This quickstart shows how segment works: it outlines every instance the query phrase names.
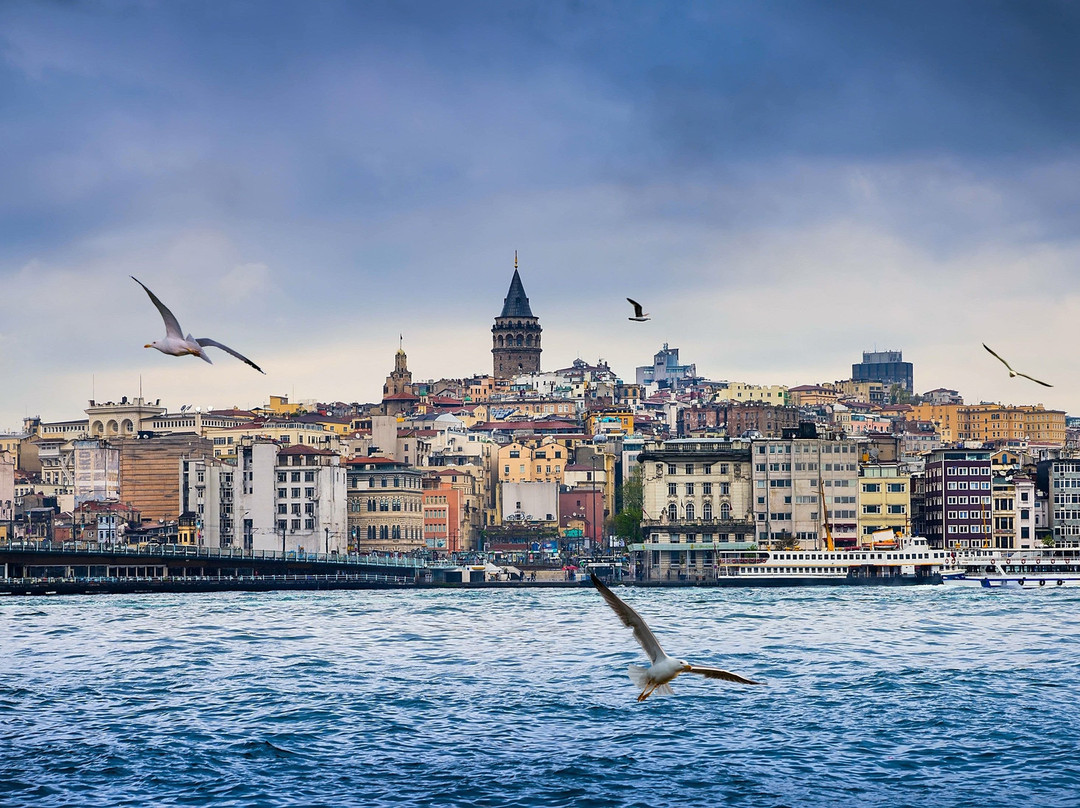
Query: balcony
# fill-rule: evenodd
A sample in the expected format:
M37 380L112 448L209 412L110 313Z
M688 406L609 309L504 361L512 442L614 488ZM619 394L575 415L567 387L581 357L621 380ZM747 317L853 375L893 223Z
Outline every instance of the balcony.
M643 528L654 527L689 528L715 528L722 531L735 532L745 531L754 532L757 524L751 519L721 519L717 518L709 519L683 519L669 520L666 516L660 519L644 519L641 524Z

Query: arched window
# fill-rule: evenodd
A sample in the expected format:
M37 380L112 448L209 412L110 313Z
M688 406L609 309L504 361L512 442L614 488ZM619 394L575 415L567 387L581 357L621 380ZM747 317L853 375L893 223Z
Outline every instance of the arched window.
M389 536L388 526L382 524L379 528L379 538L382 540L388 540Z
M712 511L712 507L711 503L707 502L703 504L703 511L702 516L703 520L707 521L711 521L713 517Z
M370 524L367 528L367 538L370 540L374 540L376 537L376 526Z
M375 499L368 499L367 504L367 511L372 512L376 510L376 503Z
M670 521L677 521L678 517L677 511L677 507L676 503L670 503L668 507L668 517Z
M523 337L520 333L516 338L516 345L519 347L523 346Z
M695 507L693 503L687 503L685 510L686 514L686 519L689 521L695 519Z
M730 520L730 505L726 502L721 504L720 511L720 518L725 521Z

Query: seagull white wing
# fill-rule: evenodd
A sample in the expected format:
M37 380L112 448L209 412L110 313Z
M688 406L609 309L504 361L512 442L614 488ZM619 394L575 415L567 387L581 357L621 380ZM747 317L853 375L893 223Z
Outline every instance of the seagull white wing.
M1010 371L1014 371L1009 364L1009 363L984 343L983 342L983 347L992 355L1005 365Z
M238 352L221 343L209 338L199 338L195 340L201 347L215 347L224 351L239 359L265 375L265 371L249 359Z
M159 300L155 294L134 276L129 276L144 289L164 320L166 328L166 336L178 339L183 340L184 336L181 328L176 318L170 310Z
M635 312L635 316L640 317L644 316L643 311L641 304L629 298L626 298L629 303L633 306Z
M1054 386L1050 384L1037 379L1027 374L1019 372L1016 372L1018 376L1021 376L1039 384L1043 386L1050 387Z
M692 665L688 672L698 674L707 678L724 680L738 683L754 685L763 684L759 682L745 678L721 669L697 666Z
M631 628L635 637L653 663L667 656L649 627L637 612L619 598L592 573L591 577L593 584L626 626Z

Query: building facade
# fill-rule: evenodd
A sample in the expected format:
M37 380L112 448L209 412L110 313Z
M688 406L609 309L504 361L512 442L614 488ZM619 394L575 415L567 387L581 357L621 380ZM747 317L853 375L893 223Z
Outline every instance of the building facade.
M903 361L902 351L863 351L861 363L853 364L851 381L864 382L873 381L882 383L887 390L895 384L910 394L914 394L913 375L913 363Z
M789 547L797 545L799 549L822 549L825 545L827 527L836 547L855 547L858 543L858 523L859 445L853 441L811 436L812 430L803 430L779 439L753 440L752 476L755 520L759 545Z
M386 457L363 457L347 461L348 519L348 531L350 546L360 552L408 552L425 549L423 472L419 469Z
M926 535L931 547L942 549L959 549L989 547L992 539L992 500L991 455L990 450L958 449L943 448L932 451L927 458L925 466L925 517Z
M875 531L884 530L906 534L911 530L910 521L911 517L910 478L901 472L898 462L859 465L859 486L858 515L860 542L866 542Z
M1080 546L1080 459L1059 459L1051 462L1049 472L1049 521L1055 546Z
M631 546L637 575L650 580L716 578L716 552L751 548L755 542L754 508L751 500L750 445L747 441L720 439L679 439L649 445L637 456L642 472L643 544Z

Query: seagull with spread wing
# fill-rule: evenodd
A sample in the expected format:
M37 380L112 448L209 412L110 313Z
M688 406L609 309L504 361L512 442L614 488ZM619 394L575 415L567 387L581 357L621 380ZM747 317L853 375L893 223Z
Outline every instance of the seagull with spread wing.
M1016 371L1009 365L1010 364L983 342L983 347L992 355L1000 361L1008 369L1010 378L1018 376L1026 378L1043 386L1049 387L1053 387L1053 385L1039 380L1027 374Z
M651 630L639 614L611 591L595 574L591 574L592 583L626 626L631 628L634 636L650 658L652 665L647 668L632 664L628 668L629 676L636 686L642 689L636 701L644 701L650 694L671 695L672 691L669 683L682 673L689 672L710 678L745 684L755 685L760 683L720 669L693 665L683 660L676 660L665 653Z
M644 312L641 304L629 298L626 298L629 303L634 307L635 316L627 318L632 321L643 322L649 320L650 318L649 314Z
M265 375L264 371L248 358L227 346L210 338L194 338L189 334L185 337L176 317L157 297L154 293L135 277L131 276L146 292L162 317L166 328L166 336L143 346L147 348L155 348L163 353L175 356L192 355L199 357L209 363L213 363L202 348L206 347L216 347L234 356Z

